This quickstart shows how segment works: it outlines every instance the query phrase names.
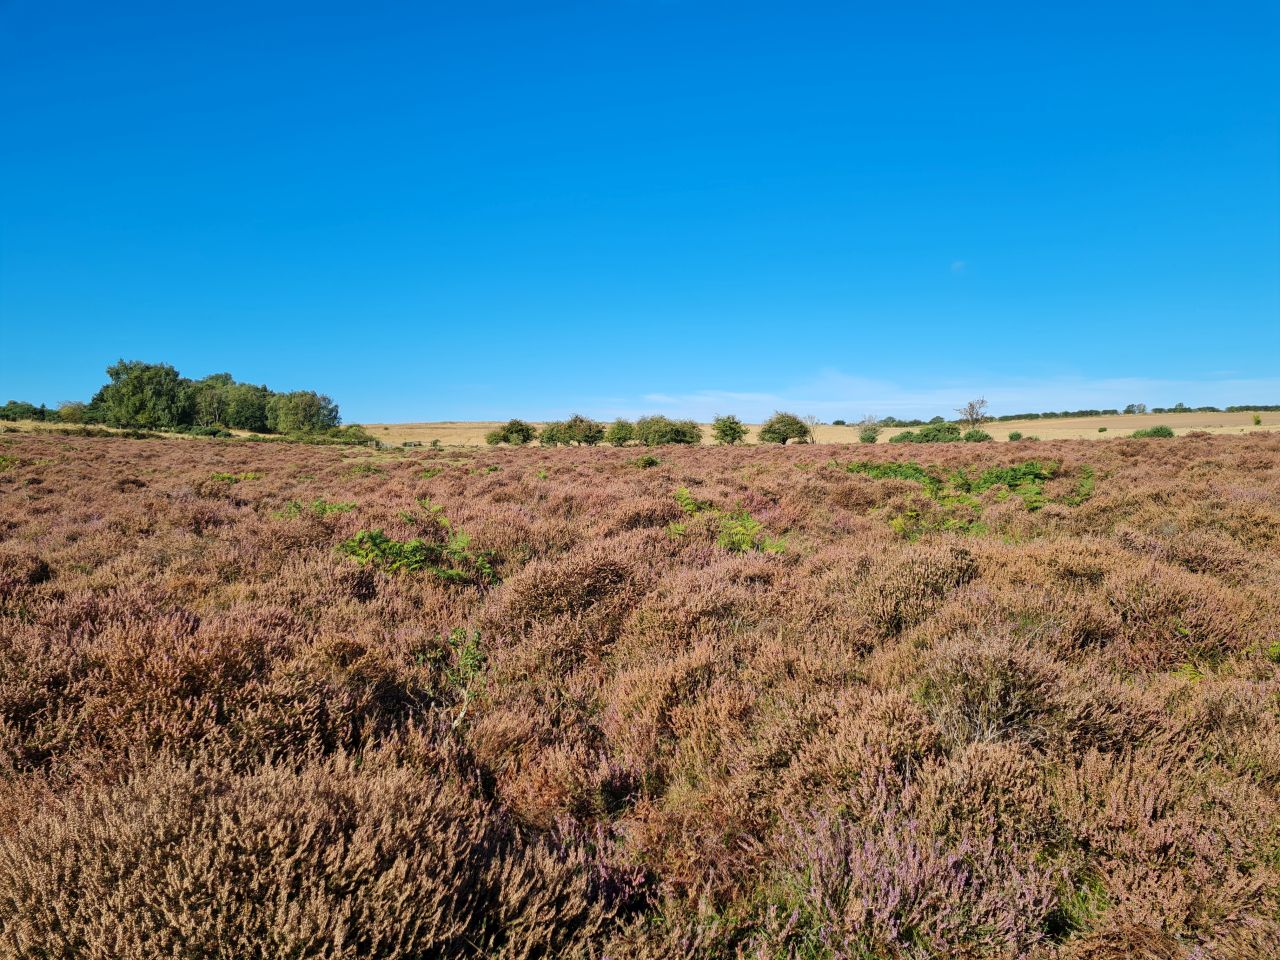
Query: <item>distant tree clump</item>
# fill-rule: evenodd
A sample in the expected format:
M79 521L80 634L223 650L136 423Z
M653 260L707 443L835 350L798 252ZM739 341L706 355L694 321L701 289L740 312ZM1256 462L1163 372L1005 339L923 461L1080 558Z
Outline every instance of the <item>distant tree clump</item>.
M337 406L328 397L312 391L296 391L288 393L273 395L266 403L267 430L277 433L302 433L326 430L338 426L340 419Z
M905 431L891 437L889 443L935 443L958 442L963 439L959 425L940 421L926 424L915 431Z
M793 440L800 442L812 442L813 436L811 426L795 414L780 411L775 413L761 428L758 435L761 442L783 444Z
M630 421L619 418L614 421L606 430L604 438L606 442L615 447L622 447L635 440L635 425Z
M1136 430L1130 436L1134 438L1171 438L1175 436L1173 429L1166 425L1159 425L1148 428Z
M1145 414L1147 411L1147 405L1144 403L1130 403L1124 407L1123 412L1125 414L1131 415L1136 414Z
M742 442L747 435L748 429L737 416L729 415L723 415L714 417L712 425L712 433L717 443L725 445L734 445Z
M694 420L673 420L661 415L654 415L639 419L635 425L635 439L644 446L648 447L674 444L695 445L702 442L702 429Z
M486 442L491 445L496 445L504 443L513 446L522 446L531 442L537 435L537 430L533 425L519 419L511 419L504 425L486 434Z
M106 368L110 380L94 399L93 404L101 409L103 420L110 426L152 429L169 429L193 424L194 398L189 381L185 381L172 365L122 360Z
M0 407L0 421L10 421L29 420L42 421L48 419L49 411L43 404L39 406L23 401L11 400Z
M553 421L545 424L539 435L540 443L544 446L572 445L595 446L605 438L605 427L597 421L576 414L567 421Z

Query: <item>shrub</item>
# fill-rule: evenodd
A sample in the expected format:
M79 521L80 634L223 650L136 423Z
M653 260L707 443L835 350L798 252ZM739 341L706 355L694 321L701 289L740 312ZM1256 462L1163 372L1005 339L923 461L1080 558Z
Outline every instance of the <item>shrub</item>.
M650 454L644 454L629 462L635 466L642 469L647 469L655 467L659 465L661 461L656 457Z
M1100 427L1099 427L1097 432L1101 433L1106 432L1108 428L1104 426Z
M872 416L867 416L858 424L859 428L859 440L861 443L872 444L876 443L881 432L882 428L878 420Z
M564 425L565 432L570 441L585 446L596 446L605 438L605 429L603 424L575 413Z
M568 446L573 443L564 421L553 421L544 424L538 436L539 443L543 446L550 447L562 445Z
M717 544L730 552L745 553L757 550L768 553L781 553L785 548L785 541L779 537L772 537L766 534L761 523L744 510L721 515L717 540Z
M777 412L762 425L758 434L760 442L783 444L793 440L800 442L812 442L813 437L810 426L797 415L787 412Z
M1149 428L1141 429L1134 431L1130 436L1134 438L1171 438L1175 436L1173 429L1166 425L1158 425Z
M635 425L630 421L619 418L614 421L605 432L604 440L612 446L621 447L626 445L635 439Z
M743 441L748 433L747 427L735 416L731 415L715 416L712 425L712 433L717 443L728 445L734 445Z
M340 552L355 559L360 564L380 567L391 572L428 572L445 581L460 583L483 583L495 580L489 556L471 551L471 537L461 532L452 533L445 543L430 542L419 538L407 541L397 541L385 535L381 529L362 531L339 545Z
M987 442L993 440L990 434L980 429L969 429L963 434L961 439L965 442Z
M832 421L832 425L837 426L843 426L847 425L847 421L843 419L836 419Z
M1023 434L1019 431L1011 431L1008 435L1008 441L1019 441L1023 439Z
M537 430L530 424L520 419L511 419L504 425L486 434L486 442L491 445L503 443L514 446L524 446L537 437Z
M1252 422L1254 426L1261 426L1262 422L1261 416L1255 413L1252 417Z
M890 438L890 443L933 443L958 442L963 439L959 426L950 423L940 422L932 422L920 427L915 431L905 431Z
M682 420L674 421L662 415L654 415L639 419L635 425L635 440L647 447L672 444L693 445L701 443L702 437L701 427L693 420Z

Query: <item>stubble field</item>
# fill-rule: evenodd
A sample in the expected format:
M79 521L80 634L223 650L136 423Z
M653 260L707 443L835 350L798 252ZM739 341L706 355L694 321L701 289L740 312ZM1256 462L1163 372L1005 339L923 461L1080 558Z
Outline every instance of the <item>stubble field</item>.
M1261 412L1261 426L1255 426L1251 412L1190 413L1057 418L989 422L984 427L996 441L1005 442L1009 433L1015 431L1047 441L1061 439L1116 439L1138 430L1160 424L1168 425L1179 435L1194 431L1233 435L1280 429L1280 412ZM502 424L488 421L440 421L413 423L364 424L365 428L383 443L398 445L408 441L428 445L434 440L447 447L485 446L485 434ZM858 425L818 424L814 435L819 444L846 444L858 442ZM749 424L746 442L756 443L759 424ZM709 424L702 424L704 445L715 443ZM885 428L878 439L880 444L901 429Z
M56 958L907 958L1274 958L1280 924L1280 434L1136 441L706 449L618 449L545 449L377 453L285 444L12 436L0 442L0 956Z

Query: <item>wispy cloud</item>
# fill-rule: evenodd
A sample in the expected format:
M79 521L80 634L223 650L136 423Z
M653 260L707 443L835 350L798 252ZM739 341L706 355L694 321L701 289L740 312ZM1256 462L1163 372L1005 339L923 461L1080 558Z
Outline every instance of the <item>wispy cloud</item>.
M685 393L651 393L630 400L611 398L596 415L612 417L656 413L705 419L719 413L732 413L756 421L780 408L825 419L855 419L865 415L911 417L948 414L971 398L986 397L994 414L1086 408L1121 408L1130 402L1144 402L1151 406L1171 406L1179 401L1192 406L1280 402L1280 378L1188 380L1139 378L1090 379L1065 377L1050 379L1019 378L993 382L989 379L962 379L928 385L908 385L886 380L847 375L838 371L827 371L807 382L777 389L734 391L709 388Z

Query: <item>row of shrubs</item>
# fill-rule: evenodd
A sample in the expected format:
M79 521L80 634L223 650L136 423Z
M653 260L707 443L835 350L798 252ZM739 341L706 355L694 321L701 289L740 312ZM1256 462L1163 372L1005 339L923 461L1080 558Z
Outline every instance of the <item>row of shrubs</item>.
M674 420L661 415L646 416L634 421L619 418L608 425L580 415L575 415L567 420L550 422L539 430L532 424L516 418L486 434L486 442L491 445L524 446L536 440L543 446L594 446L604 443L618 447L634 444L647 447L677 444L696 445L703 441L703 428L694 420ZM813 442L812 425L793 413L777 412L760 429L758 437L761 443ZM748 435L748 427L735 415L716 416L711 425L712 436L717 443L731 445L742 443Z

